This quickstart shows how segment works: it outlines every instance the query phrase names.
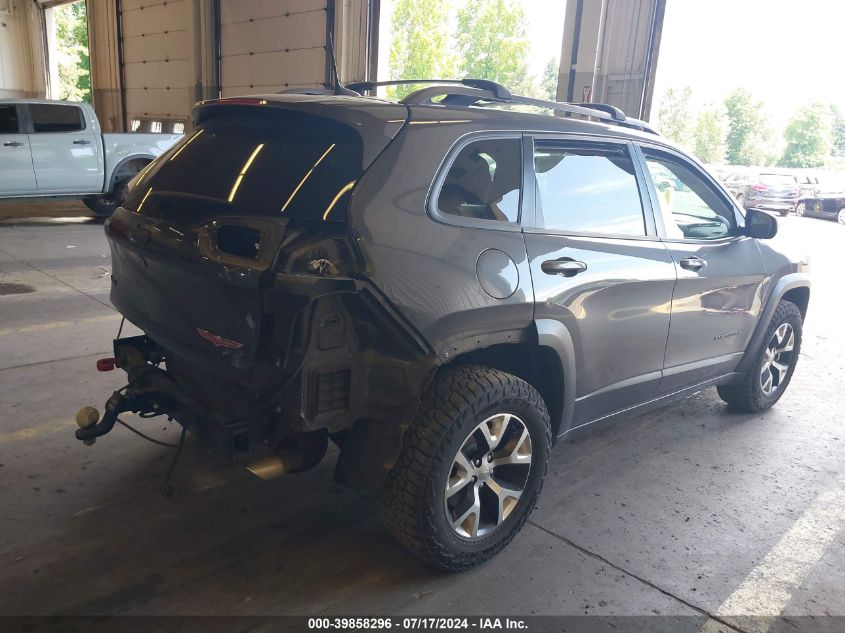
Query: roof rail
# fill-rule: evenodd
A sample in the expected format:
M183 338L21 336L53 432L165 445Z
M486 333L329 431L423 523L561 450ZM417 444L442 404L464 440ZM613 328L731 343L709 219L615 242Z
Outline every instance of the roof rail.
M504 86L494 81L482 79L465 78L458 80L426 79L409 79L399 80L354 82L346 85L346 88L359 92L373 90L379 87L401 85L430 84L465 86L489 91L498 99L509 99L512 95Z
M465 79L458 81L438 82L434 80L404 80L400 83L432 83L439 84L420 89L408 95L400 102L407 105L424 105L436 103L432 99L442 96L443 98L439 103L444 105L461 106L483 105L487 102L533 106L573 115L589 117L602 121L655 134L660 133L649 124L638 119L629 118L618 108L609 104L595 103L572 104L510 94L508 90L499 84L485 80ZM396 84L400 82L378 82L379 85ZM361 83L351 85L360 87Z

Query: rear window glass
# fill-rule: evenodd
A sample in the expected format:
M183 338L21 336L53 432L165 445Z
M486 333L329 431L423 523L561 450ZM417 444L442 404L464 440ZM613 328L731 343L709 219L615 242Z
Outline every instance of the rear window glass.
M793 176L781 174L761 174L759 178L761 184L774 186L775 185L781 186L790 185L795 185L796 181Z
M131 211L181 224L197 223L214 216L233 215L254 215L315 221L344 221L351 191L362 174L362 143L359 134L347 126L326 118L278 109L272 112L226 106L216 106L219 110L154 163L149 173L141 176L124 203Z
M54 104L30 104L29 109L34 133L67 132L80 131L85 128L81 109L75 106Z

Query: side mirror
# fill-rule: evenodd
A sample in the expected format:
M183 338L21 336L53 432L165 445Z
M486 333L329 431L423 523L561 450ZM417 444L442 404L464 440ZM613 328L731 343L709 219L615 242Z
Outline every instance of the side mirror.
M746 220L745 233L747 236L759 239L771 239L777 234L778 228L778 223L775 217L763 211L752 208L746 210Z

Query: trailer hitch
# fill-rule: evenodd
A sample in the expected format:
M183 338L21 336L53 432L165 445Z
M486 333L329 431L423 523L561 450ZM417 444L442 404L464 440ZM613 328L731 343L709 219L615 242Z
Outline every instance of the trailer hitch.
M177 386L167 372L146 360L139 339L144 337L116 340L116 359L102 359L96 363L98 370L103 371L103 361L109 361L111 370L115 364L128 374L129 382L126 387L114 392L105 404L105 411L101 420L99 412L96 408L89 406L82 407L76 415L76 422L80 428L76 430L75 437L87 445L93 445L97 438L109 433L119 421L118 416L125 412L136 412L142 417L152 417L165 414L172 418L182 406L193 406L192 401Z
M109 433L115 425L119 414L134 409L134 398L115 391L105 405L105 414L101 420L98 409L90 406L82 407L76 415L76 423L80 427L75 433L75 437L86 445L90 446L96 442L96 438Z

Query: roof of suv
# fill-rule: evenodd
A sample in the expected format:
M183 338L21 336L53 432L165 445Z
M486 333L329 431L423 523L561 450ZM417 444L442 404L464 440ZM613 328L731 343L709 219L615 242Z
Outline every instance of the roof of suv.
M590 134L601 136L629 138L633 140L657 141L666 145L672 145L666 138L653 133L612 123L507 109L493 105L409 104L375 97L322 94L300 94L288 93L226 98L200 104L201 108L212 104L275 105L286 105L301 109L313 107L324 108L367 108L372 113L378 112L379 106L383 106L385 122L394 115L397 106L406 107L409 114L408 121L409 125L458 124L490 130Z

